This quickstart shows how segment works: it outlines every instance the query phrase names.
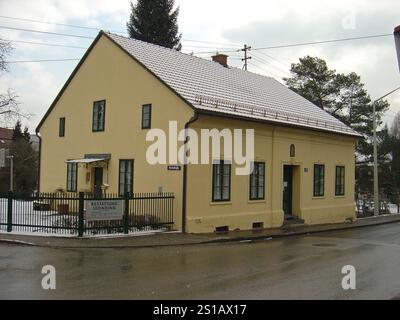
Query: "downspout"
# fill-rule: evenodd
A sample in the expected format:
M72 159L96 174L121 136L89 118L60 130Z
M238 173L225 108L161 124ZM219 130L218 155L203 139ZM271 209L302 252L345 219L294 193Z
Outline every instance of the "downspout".
M40 135L38 130L36 129L35 133L39 140L39 152L38 161L37 178L37 191L40 192L40 183L41 165L41 159L42 143L42 139Z
M186 210L187 206L187 175L188 167L186 159L186 151L185 149L184 158L185 160L183 166L183 185L182 206L182 233L186 233L186 225L187 214ZM185 125L185 136L186 136L184 144L185 146L188 142L187 129L188 131L189 126L198 120L198 114L196 110L194 111L194 115Z

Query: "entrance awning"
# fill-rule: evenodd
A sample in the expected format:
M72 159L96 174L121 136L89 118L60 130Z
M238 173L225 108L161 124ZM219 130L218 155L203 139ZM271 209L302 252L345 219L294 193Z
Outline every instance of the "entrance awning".
M82 159L73 159L65 161L65 163L80 164L89 164L99 162L107 162L110 160L110 156L108 155L100 155L96 157L95 156L91 157L88 156Z
M104 161L108 161L110 159L106 159L102 158L104 159L81 159L69 160L65 161L65 163L69 163L84 164L88 164L98 162Z

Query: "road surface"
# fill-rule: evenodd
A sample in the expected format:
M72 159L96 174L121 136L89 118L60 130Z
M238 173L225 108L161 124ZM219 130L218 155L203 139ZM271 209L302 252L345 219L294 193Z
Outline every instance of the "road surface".
M313 235L255 242L140 249L52 249L4 244L0 244L0 299L7 299L392 299L400 297L400 223L394 224ZM353 291L344 291L341 286L342 278L341 270L344 265L353 265L357 271L357 289ZM42 289L41 284L42 277L41 270L44 265L53 265L56 269L56 290L47 291Z

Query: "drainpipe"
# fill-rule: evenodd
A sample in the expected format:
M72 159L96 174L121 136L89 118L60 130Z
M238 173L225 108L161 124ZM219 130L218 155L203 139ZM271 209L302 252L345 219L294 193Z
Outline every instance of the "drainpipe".
M42 143L42 139L40 135L38 130L36 129L35 133L39 140L39 152L38 161L37 178L37 191L40 192L40 182L41 164L41 155Z
M185 162L183 166L183 186L182 207L182 233L186 233L186 224L187 214L186 210L187 194L187 173L188 167L186 163L186 153L185 151L184 156ZM186 133L189 126L198 120L198 115L197 111L194 111L194 115L185 125L185 133L186 137L185 140L184 145L186 145L188 141L188 138Z

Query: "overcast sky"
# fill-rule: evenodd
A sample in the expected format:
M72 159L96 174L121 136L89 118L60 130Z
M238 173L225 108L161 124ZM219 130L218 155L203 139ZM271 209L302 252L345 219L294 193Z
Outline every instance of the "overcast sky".
M175 4L180 6L179 26L183 36L183 50L206 58L210 57L209 51L230 51L230 65L242 68L241 53L233 51L245 43L255 48L325 40L392 33L395 26L400 24L400 0L340 0L332 1L310 0L305 1L287 0L201 0L177 0ZM0 0L0 37L4 39L67 45L87 48L92 43L90 39L38 34L4 29L5 26L95 37L97 30L69 27L8 19L3 16L99 28L124 34L130 10L129 0L37 0L33 1L13 0ZM326 60L330 67L344 73L355 71L360 74L373 99L379 97L400 85L400 78L393 37L388 36L380 38L298 47L253 51L249 70L278 78L287 77L291 64L306 55L318 56ZM0 76L0 93L9 88L14 89L20 97L21 106L28 112L35 115L26 123L32 132L79 61L66 62L20 63L10 64L10 73ZM15 61L82 58L85 49L56 47L18 43L13 43L14 50L8 60ZM395 113L400 111L400 92L390 97L391 107L384 120L390 124ZM190 40L205 41L195 43Z

